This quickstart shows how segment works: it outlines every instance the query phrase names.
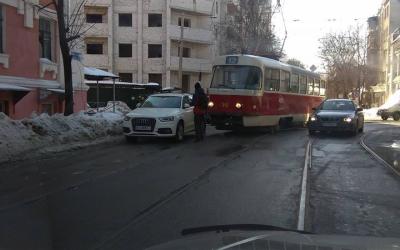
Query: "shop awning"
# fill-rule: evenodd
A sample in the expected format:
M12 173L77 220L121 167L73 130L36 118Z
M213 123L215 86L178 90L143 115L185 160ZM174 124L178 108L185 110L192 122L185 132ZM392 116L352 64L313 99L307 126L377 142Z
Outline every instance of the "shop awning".
M65 90L63 89L54 89L50 88L46 90L59 94L65 94Z
M0 83L0 90L10 91L14 91L29 92L31 91L31 89L15 85L3 83Z
M109 72L95 68L91 67L84 67L84 75L87 77L96 78L100 80L106 79L109 78L114 79L119 77Z

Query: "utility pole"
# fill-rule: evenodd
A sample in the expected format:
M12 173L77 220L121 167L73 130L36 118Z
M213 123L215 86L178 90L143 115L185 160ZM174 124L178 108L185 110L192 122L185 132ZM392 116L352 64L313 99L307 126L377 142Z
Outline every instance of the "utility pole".
M178 78L179 84L181 85L181 89L183 87L182 84L182 75L183 57L183 40L184 30L183 23L183 19L182 17L181 24L180 36L179 49L179 67Z

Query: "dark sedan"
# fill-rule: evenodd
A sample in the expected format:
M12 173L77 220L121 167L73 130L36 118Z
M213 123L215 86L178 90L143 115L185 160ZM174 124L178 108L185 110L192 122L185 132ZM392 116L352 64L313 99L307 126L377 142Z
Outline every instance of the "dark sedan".
M343 99L329 99L321 103L318 107L313 109L314 111L313 115L309 118L308 125L309 134L312 135L317 131L323 132L326 131L337 131L350 132L355 136L358 132L362 132L364 128L364 116L362 112L362 108L357 108L355 104L351 100Z

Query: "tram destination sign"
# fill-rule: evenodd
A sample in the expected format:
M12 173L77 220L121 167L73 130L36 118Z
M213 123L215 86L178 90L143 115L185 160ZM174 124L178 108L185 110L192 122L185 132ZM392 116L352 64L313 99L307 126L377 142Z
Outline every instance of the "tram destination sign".
M238 60L240 59L236 56L227 56L226 59L226 64L238 64Z

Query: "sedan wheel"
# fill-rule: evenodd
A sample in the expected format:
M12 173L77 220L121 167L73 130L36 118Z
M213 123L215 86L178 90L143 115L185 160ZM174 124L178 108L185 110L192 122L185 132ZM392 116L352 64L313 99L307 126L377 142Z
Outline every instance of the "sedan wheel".
M176 132L176 133L175 137L176 141L180 142L183 141L184 137L184 127L182 123L183 122L180 122L177 127Z

